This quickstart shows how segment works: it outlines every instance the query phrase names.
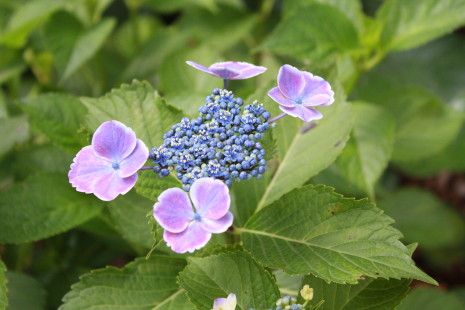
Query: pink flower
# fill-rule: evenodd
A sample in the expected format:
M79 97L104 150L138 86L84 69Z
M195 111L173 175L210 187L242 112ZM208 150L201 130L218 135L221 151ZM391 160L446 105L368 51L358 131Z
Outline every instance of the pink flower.
M231 293L230 293L227 298L219 298L215 299L214 303L213 308L212 310L234 310L236 307L237 302L235 294Z
M212 233L220 233L224 232L232 225L233 219L232 213L228 212L230 204L229 188L222 181L211 178L200 178L193 183L190 189L190 198L195 208L194 209L187 193L178 188L171 188L166 190L159 195L158 201L154 206L154 216L158 223L165 229L164 234L164 239L174 252L179 253L192 252L205 246L210 239Z
M201 65L191 61L186 61L187 64L195 68L222 79L227 80L231 80L246 79L260 74L266 71L267 68L259 66L244 62L234 62L232 61L215 63L207 68Z
M320 112L310 107L313 106L328 106L334 102L334 94L329 83L321 77L312 75L311 73L305 71L301 71L294 67L289 65L285 65L280 68L278 76L278 86L269 91L268 95L279 104L280 109L285 113L292 116L300 118L306 122L313 120L321 119L323 116Z
M148 158L148 150L144 143L138 139L132 129L117 121L114 120L102 123L93 136L91 145L85 147L79 151L70 167L71 169L68 174L69 180L72 185L77 191L95 194L100 200L109 201L115 199L118 195L127 193L135 184L138 177L137 172L144 164Z

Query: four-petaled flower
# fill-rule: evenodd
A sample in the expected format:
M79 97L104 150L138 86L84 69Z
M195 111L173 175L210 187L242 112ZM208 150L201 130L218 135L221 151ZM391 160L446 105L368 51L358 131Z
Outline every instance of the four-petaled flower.
M78 152L70 167L71 169L68 174L69 180L72 185L77 191L95 194L100 200L109 201L115 199L118 195L127 193L135 184L138 178L137 171L141 168L148 158L148 150L144 143L137 138L133 130L120 122L114 120L102 123L93 136L91 145L85 147Z
M204 66L191 61L186 61L187 64L195 68L217 77L218 77L224 80L233 80L246 79L260 74L266 71L267 68L260 66L256 66L252 64L245 62L235 62L231 61L215 63L208 68Z
M306 122L323 118L320 112L309 107L316 106L326 106L334 103L334 94L329 83L321 77L312 75L311 73L305 71L301 71L294 67L289 65L285 65L280 68L278 76L278 87L275 87L268 92L268 95L280 105L279 108L284 112L289 115L300 118Z
M229 189L222 181L211 178L200 178L193 183L190 189L190 197L192 204L187 193L179 188L171 188L166 190L159 195L158 201L154 206L154 216L157 221L164 230L164 239L169 247L176 253L194 252L207 244L211 237L211 233L221 233L226 231L231 225L233 221L233 215L229 211L230 202ZM191 206L194 205L195 209Z
M231 293L230 293L227 298L219 298L215 299L214 303L213 308L212 310L234 310L236 307L237 302L235 294Z

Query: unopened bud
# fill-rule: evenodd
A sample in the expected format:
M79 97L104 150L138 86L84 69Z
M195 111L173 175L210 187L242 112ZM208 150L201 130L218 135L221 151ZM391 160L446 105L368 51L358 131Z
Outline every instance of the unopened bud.
M313 299L313 296L314 292L313 288L310 288L309 285L305 285L301 290L300 293L302 297L304 300L309 301Z

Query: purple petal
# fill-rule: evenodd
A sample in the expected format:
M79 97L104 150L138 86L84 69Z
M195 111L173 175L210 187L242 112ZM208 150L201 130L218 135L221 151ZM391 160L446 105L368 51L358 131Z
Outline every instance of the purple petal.
M293 107L297 104L294 101L284 96L281 92L279 88L280 87L275 87L269 91L268 94L271 98L279 104L286 107Z
M188 196L184 191L178 188L170 188L159 194L158 201L154 206L154 216L158 223L167 231L174 233L179 233L185 230L194 216L194 212Z
M201 219L200 224L205 231L212 233L222 233L224 232L232 225L233 221L233 215L231 212L227 212L224 216L216 220L212 220L205 217Z
M186 65L187 64L195 68L205 72L211 75L218 77L221 77L211 71L210 69L204 66L191 61L186 61Z
M149 152L148 149L142 141L138 138L136 146L133 152L127 157L119 163L120 168L118 171L120 177L127 177L137 172L144 164L147 161Z
M260 74L266 71L268 69L267 68L260 66L256 66L252 64L245 62L226 62L222 64L224 64L226 68L240 73L239 74L238 76L231 77L230 79L246 79ZM214 67L212 65L210 68Z
M137 172L131 176L124 178L119 177L116 171L110 171L103 175L101 177L99 181L98 178L94 184L94 194L100 199L104 201L109 201L113 200L120 194L124 195L134 186L138 178Z
M192 221L185 230L179 233L172 233L167 230L164 231L164 239L169 247L176 253L182 253L189 252L191 253L203 247L207 244L211 237L211 233L204 231L198 221Z
M96 156L93 151L92 146L86 146L78 152L70 167L71 169L68 174L69 180L72 185L78 191L86 193L93 193L93 185L96 180L99 179L109 171L113 171L111 164L109 161L102 159Z
M221 181L210 178L200 178L193 183L190 190L190 196L195 208L202 218L206 218L214 220L220 219L222 217L228 212L230 204L229 188Z
M285 65L280 68L278 75L278 86L284 96L288 97L290 99L295 99L300 98L301 93L305 86L305 81L303 73L295 67L289 65Z
M209 67L210 71L214 73L217 76L223 79L236 79L240 74L240 70L235 68L237 67L233 65L232 62L222 62L220 63L216 63L212 65Z
M214 309L212 310L217 310L221 308L227 310L234 310L237 304L236 295L232 293L230 293L227 298L219 298L215 299L213 307Z
M317 106L315 105L323 106L331 105L334 101L334 93L331 89L330 85L327 81L322 78L318 76L314 76L308 72L303 72L305 80L305 87L302 92L301 96L303 105L308 106Z
M302 105L296 105L295 107L291 108L280 106L279 107L281 110L289 115L300 118L306 122L308 122L312 120L317 120L323 118L322 114L318 111L311 108L305 107Z
M133 130L120 122L113 120L101 124L94 134L92 141L92 145L94 152L97 156L110 161L118 163L132 153L136 146L136 136Z

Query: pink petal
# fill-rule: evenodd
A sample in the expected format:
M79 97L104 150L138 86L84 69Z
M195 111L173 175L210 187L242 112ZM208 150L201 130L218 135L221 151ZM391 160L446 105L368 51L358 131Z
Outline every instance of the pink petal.
M327 81L322 78L318 76L314 76L308 72L303 72L305 80L305 87L302 92L301 96L303 104L306 106L316 106L314 105L325 106L330 105L334 100L334 93L331 89L330 85Z
M112 120L101 124L94 134L92 141L92 146L94 151L97 156L112 162L118 163L131 154L136 146L136 136L133 130L122 123L114 120Z
M120 177L127 177L137 172L145 163L147 161L149 152L148 149L142 141L138 138L136 146L133 152L127 157L119 163L119 168L118 172Z
M158 201L154 206L154 216L157 221L166 231L170 231L172 233L179 233L183 231L187 228L189 221L193 220L194 215L194 211L188 196L187 193L179 188L170 188L159 194Z
M206 218L214 220L220 219L222 217L228 212L230 204L229 188L221 181L210 178L200 178L193 183L190 190L190 196L195 208L202 218Z
M312 120L317 120L323 118L322 114L318 111L311 108L305 107L302 105L296 105L295 107L291 108L280 106L279 107L281 110L289 115L300 118L306 122L308 122Z
M303 106L319 106L324 105L331 100L331 97L329 95L325 94L318 94L312 97L307 97L302 103Z
M100 199L104 201L110 201L115 199L119 194L123 195L127 193L135 184L138 178L137 172L131 176L124 178L119 177L116 171L113 172L107 172L106 176L101 176L101 179L96 181L94 184L94 194Z
M231 212L227 212L224 216L216 220L212 220L205 217L200 220L200 224L205 231L212 233L222 233L224 232L232 225L233 221L233 215Z
M271 98L279 104L286 107L294 107L296 104L293 100L289 99L282 94L279 88L280 87L275 87L269 91L268 94Z
M164 231L164 239L169 247L176 253L182 253L189 252L191 253L203 247L207 244L211 237L211 233L204 231L198 221L192 221L185 230L179 233L172 233L167 230Z
M240 71L240 73L239 77L235 77L234 79L245 79L253 77L258 75L266 71L267 69L267 68L260 66L256 66L249 64L249 67L245 68Z
M305 82L303 73L295 67L289 65L285 65L280 68L278 75L278 86L281 91L283 95L293 100L299 98L301 93L305 86Z
M215 308L212 310L216 310L222 307L222 309L229 310L234 310L237 304L236 295L232 293L230 293L227 298L219 298L215 299L213 307Z
M204 67L204 66L191 61L186 61L186 65L187 64L195 68L205 72L214 76L219 77L208 68Z
M225 65L224 64L226 63L216 63L209 67L210 71L214 73L217 76L223 79L234 79L240 75L240 71L237 70L233 68L229 68Z
M71 169L68 174L69 180L72 185L78 191L86 193L93 193L93 185L96 180L101 180L101 177L108 172L113 172L112 164L108 161L100 158L95 155L91 146L86 146L78 152L70 167Z

